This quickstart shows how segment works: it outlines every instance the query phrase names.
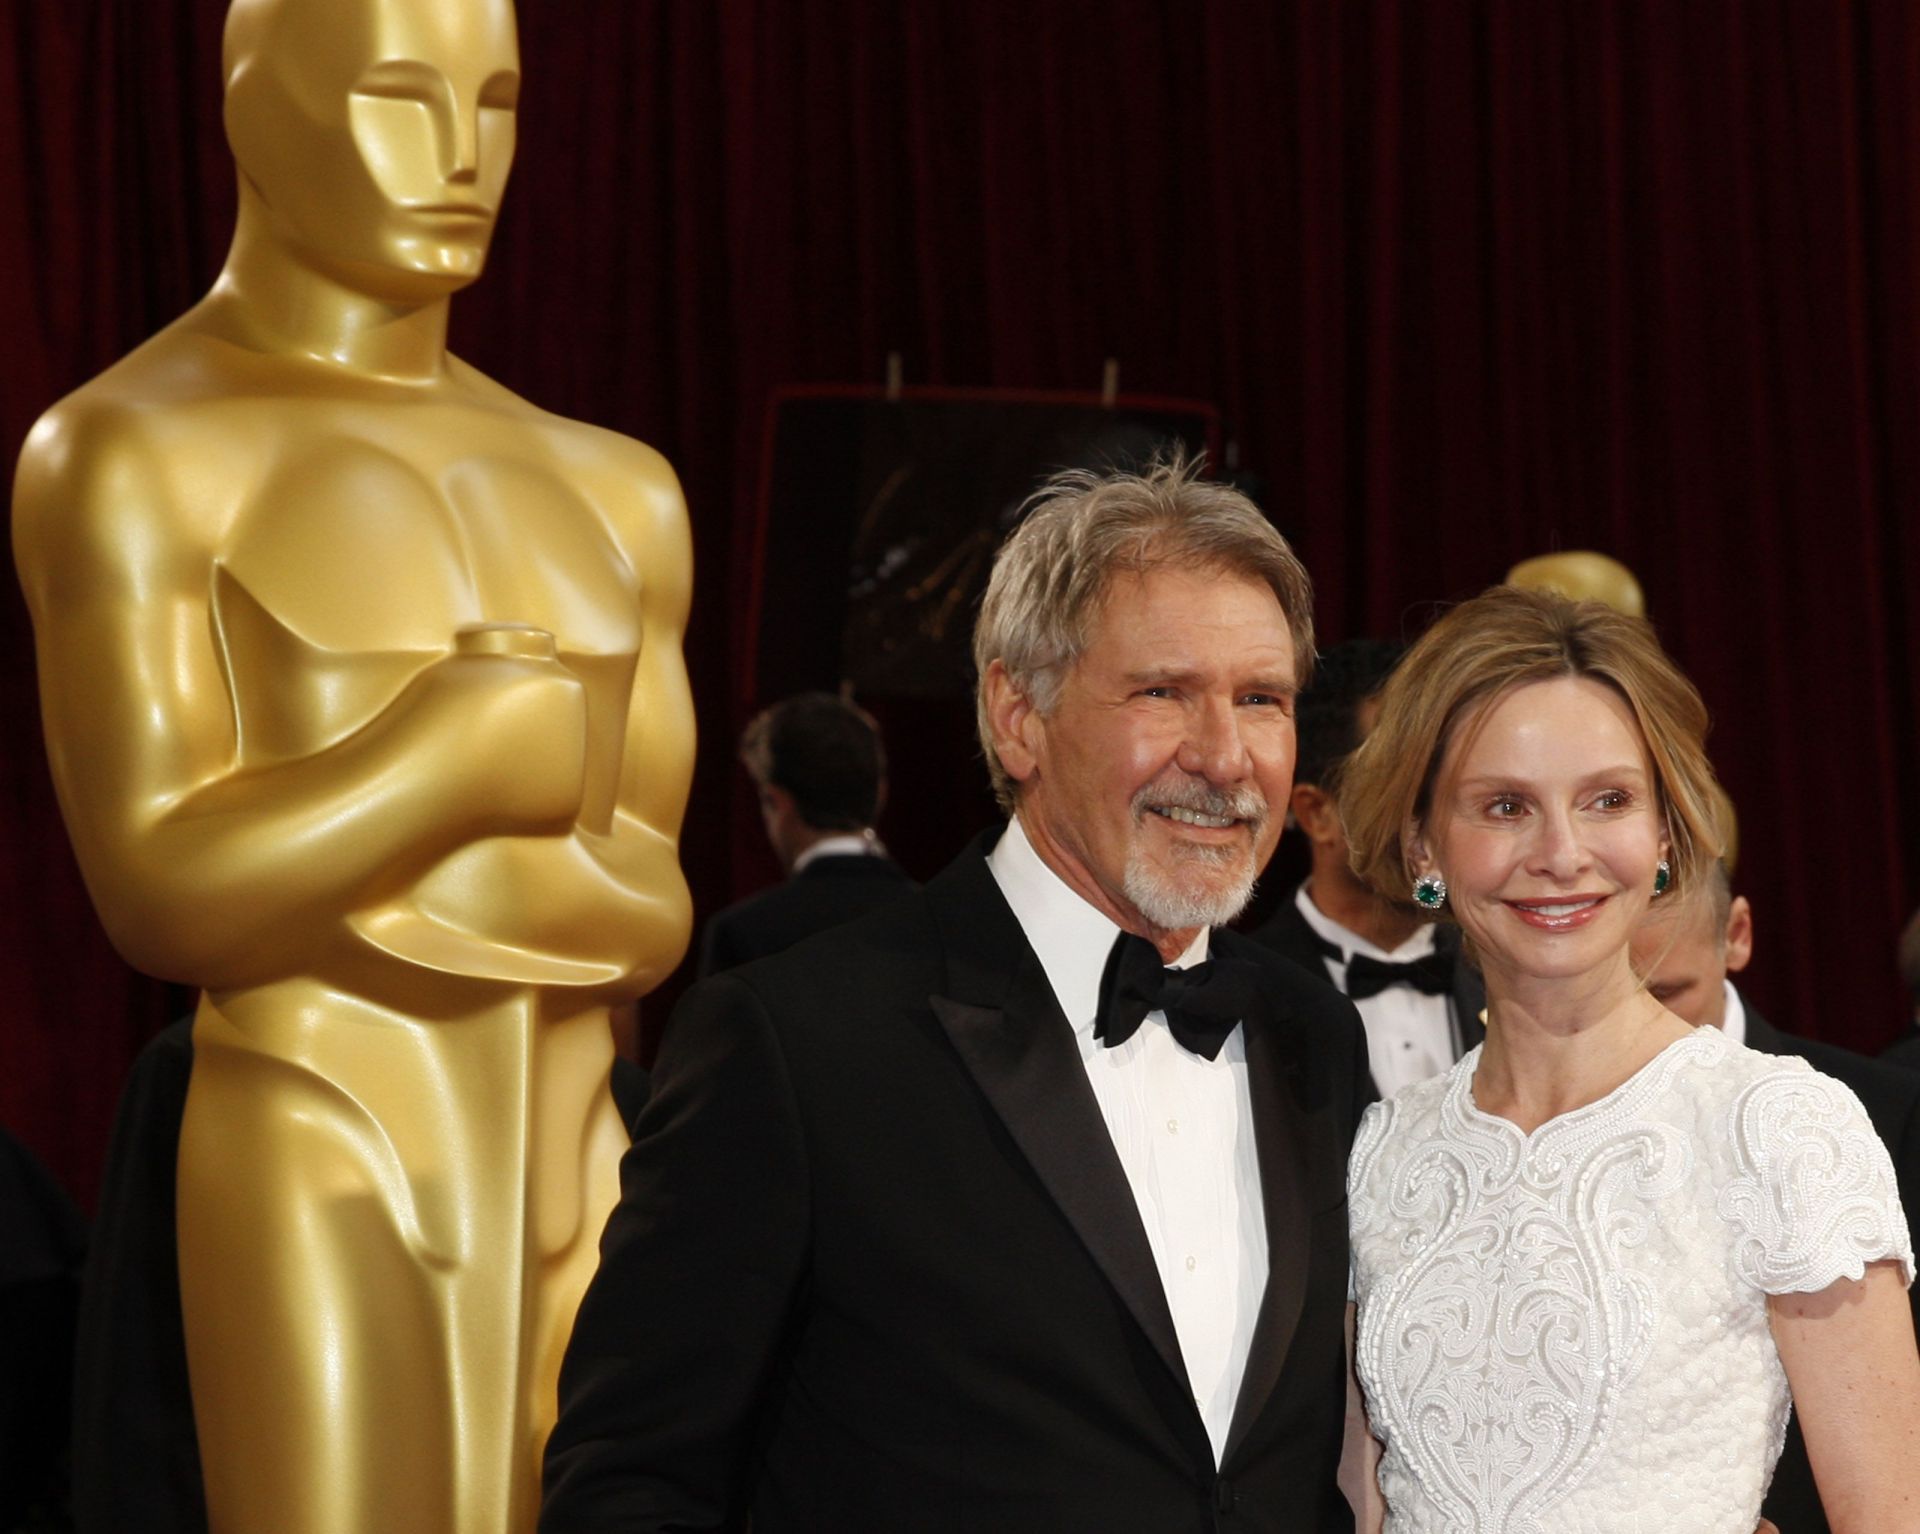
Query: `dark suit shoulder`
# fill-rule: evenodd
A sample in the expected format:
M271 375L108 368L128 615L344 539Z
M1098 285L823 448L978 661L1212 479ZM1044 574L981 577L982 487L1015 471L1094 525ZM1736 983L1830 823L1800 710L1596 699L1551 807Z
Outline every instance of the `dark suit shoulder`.
M1327 978L1324 966L1314 954L1304 963L1290 954L1264 942L1257 936L1223 929L1212 933L1211 943L1218 955L1260 965L1276 995L1283 999L1288 1009L1305 1022L1335 1027L1358 1026L1358 1016L1349 999Z
M894 885L904 889L916 887L915 881L888 856L869 854L834 854L817 858L809 862L795 877L798 881L850 880L876 884Z
M1777 1055L1798 1055L1819 1071L1846 1085L1861 1102L1882 1137L1892 1144L1920 1109L1920 1076L1827 1042L1800 1037L1777 1028L1747 1006L1747 1047Z
M1880 1063L1911 1072L1920 1073L1920 1033L1910 1029L1876 1057Z
M739 901L710 917L703 939L701 974L706 975L780 952L809 937L855 919L914 890L914 882L890 859L862 854L818 858L791 879Z
M939 989L942 969L936 933L922 893L908 889L896 900L699 983L688 996L724 982L751 996L784 1046L861 1033L905 1011L924 1012L928 995Z
M1275 912L1259 926L1239 935L1284 957L1301 967L1324 975L1325 969L1319 939L1298 908L1293 894L1289 894Z

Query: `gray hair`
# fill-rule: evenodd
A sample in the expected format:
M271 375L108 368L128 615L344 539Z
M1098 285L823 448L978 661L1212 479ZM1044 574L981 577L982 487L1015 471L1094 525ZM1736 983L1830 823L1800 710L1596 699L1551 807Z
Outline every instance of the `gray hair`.
M1175 452L1138 473L1068 470L1054 474L1026 501L1023 520L999 549L974 632L977 727L996 795L1003 809L1013 812L1017 789L997 757L987 711L985 681L991 662L1000 660L1015 688L1044 716L1054 708L1069 670L1084 651L1115 577L1165 567L1231 572L1265 584L1272 590L1287 621L1296 659L1296 684L1304 689L1314 661L1312 581L1286 541L1251 500L1230 486L1199 478L1205 461Z

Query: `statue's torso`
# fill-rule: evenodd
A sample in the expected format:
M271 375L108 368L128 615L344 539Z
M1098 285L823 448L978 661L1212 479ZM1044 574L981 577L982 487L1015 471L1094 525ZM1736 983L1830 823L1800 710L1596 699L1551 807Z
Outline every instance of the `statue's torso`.
M107 375L114 394L145 394L136 413L158 474L149 535L182 542L169 556L204 562L207 619L230 700L240 772L321 754L374 722L421 672L450 654L463 627L507 623L546 631L586 694L586 769L580 809L571 835L491 836L456 849L406 886L346 914L354 947L416 968L505 984L617 993L634 967L635 943L678 952L684 891L671 836L614 837L619 786L636 738L631 712L650 576L631 533L658 459L637 443L539 411L459 365L431 390L333 379L315 364L258 358L189 336L145 378Z

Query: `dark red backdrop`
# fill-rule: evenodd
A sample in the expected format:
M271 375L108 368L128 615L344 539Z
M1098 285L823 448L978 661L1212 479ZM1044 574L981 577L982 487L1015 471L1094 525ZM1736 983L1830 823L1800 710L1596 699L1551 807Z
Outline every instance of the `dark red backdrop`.
M1902 0L1203 3L1199 0L522 0L525 71L520 160L488 278L458 305L455 344L474 361L546 406L651 440L681 468L696 518L700 586L689 646L706 740L684 846L703 910L730 896L737 610L766 393L784 382L876 380L891 349L913 383L1092 389L1114 355L1128 389L1212 400L1320 582L1327 635L1397 630L1546 547L1601 546L1639 571L1665 638L1701 684L1719 720L1716 756L1744 817L1742 880L1760 912L1753 994L1784 1024L1871 1049L1899 1025L1892 940L1920 888L1920 532L1910 511L1920 478L1920 12ZM15 0L0 9L0 452L9 464L38 412L191 303L217 270L233 207L216 87L221 0ZM6 723L0 863L0 1116L89 1199L124 1064L172 1004L106 949L68 855L39 750L27 623L6 581L0 703Z

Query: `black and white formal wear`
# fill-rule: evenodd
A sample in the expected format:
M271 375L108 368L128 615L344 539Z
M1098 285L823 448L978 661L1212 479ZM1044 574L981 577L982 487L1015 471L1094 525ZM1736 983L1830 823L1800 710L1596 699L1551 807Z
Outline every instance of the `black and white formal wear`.
M1339 994L1231 932L1203 936L1190 953L1251 966L1254 1002L1213 1059L1182 1050L1157 1011L1114 1046L1096 1036L1099 983L1119 930L1060 882L1014 823L989 858L986 839L929 886L873 915L695 987L677 1008L561 1377L561 1419L549 1445L543 1534L720 1529L750 1512L755 1534L826 1530L924 1534L1101 1534L1349 1530L1352 1517L1334 1483L1344 1415L1347 1248L1343 1167L1367 1088L1363 1033Z
M1485 984L1461 951L1457 928L1424 924L1404 944L1388 952L1329 918L1313 902L1306 884L1275 915L1248 935L1318 976L1324 975L1355 1003L1367 1035L1370 1071L1377 1095L1386 1099L1407 1085L1439 1075L1484 1038Z

